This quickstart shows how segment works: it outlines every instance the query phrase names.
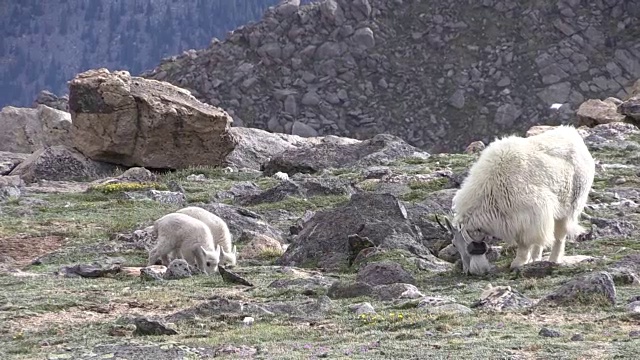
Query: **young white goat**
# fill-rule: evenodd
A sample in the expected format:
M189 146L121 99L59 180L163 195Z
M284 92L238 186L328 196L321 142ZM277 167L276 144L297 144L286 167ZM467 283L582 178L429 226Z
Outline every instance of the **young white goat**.
M207 274L211 274L218 271L218 265L220 257L220 247L215 245L213 239L210 229L205 223L188 215L176 213L172 213L164 216L154 222L153 230L153 234L157 239L157 245L149 253L148 265L154 265L160 258L162 261L162 265L168 266L171 260L169 254L174 258L183 258L192 266L196 266L202 271Z
M213 237L214 244L217 246L219 245L221 250L221 257L220 262L224 265L228 265L235 266L237 259L237 251L235 245L232 246L232 236L225 221L216 215L200 207L190 206L176 211L176 213L181 213L197 219L205 223L209 228Z
M453 242L461 256L464 272L480 275L489 271L491 266L486 258L487 242L493 238L517 245L516 256L510 265L513 270L529 262L541 260L543 248L551 246L550 261L560 263L564 255L566 236L574 237L585 231L578 223L581 212L586 204L595 173L595 162L578 131L570 126L559 126L543 133L526 138L509 136L498 139L485 148L465 179L453 199L452 206L455 215L452 221L445 218L446 226L453 236Z

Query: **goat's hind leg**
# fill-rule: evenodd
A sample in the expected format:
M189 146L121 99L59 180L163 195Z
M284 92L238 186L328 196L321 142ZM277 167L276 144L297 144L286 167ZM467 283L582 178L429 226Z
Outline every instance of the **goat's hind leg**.
M543 247L539 245L532 245L530 249L530 262L534 262L541 261L542 259Z
M554 241L549 259L549 261L557 263L561 263L564 256L565 250L566 239L568 231L568 226L569 224L568 219L562 219L560 220L556 220L555 223L554 233L555 241Z

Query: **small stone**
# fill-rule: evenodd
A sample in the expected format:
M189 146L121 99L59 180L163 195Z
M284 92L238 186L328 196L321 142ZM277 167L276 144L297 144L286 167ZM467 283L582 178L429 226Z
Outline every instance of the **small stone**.
M500 79L496 85L499 87L505 87L511 84L511 81L509 77L503 77L501 80Z
M539 331L539 335L543 337L561 337L561 333L560 332L556 330L544 327Z
M460 89L457 89L452 95L449 99L449 104L454 107L458 109L462 109L464 107L465 103L464 90Z
M141 317L134 320L136 328L134 333L137 335L176 335L179 333L177 331L168 327L164 323L146 318Z
M373 306L368 302L364 302L364 303L355 304L350 307L350 308L354 310L351 311L355 311L356 315L359 316L363 314L376 314L376 312Z
M574 334L571 338L570 340L573 341L584 341L584 335L580 334Z
M465 150L465 153L470 154L478 154L482 152L486 146L485 145L482 141L475 141L470 144L469 144Z
M375 46L375 40L373 31L368 27L364 27L356 30L353 36L353 41L357 46L361 46L367 49L371 48Z
M186 260L182 259L173 259L169 265L163 277L166 280L174 280L191 277L192 275L192 269L189 265Z

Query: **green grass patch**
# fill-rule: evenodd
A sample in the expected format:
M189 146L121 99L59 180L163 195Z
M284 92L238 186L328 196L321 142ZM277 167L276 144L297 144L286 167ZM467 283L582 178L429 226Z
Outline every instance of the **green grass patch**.
M307 210L318 210L335 207L348 202L350 197L347 195L328 195L326 196L319 196L311 197L306 199L297 197L289 196L285 199L281 201L269 203L262 203L248 207L258 211L281 210L286 210L293 213L303 213Z
M130 191L137 191L153 189L158 190L167 190L167 185L154 182L121 182L123 183L100 184L89 187L88 191L95 191L100 192L105 194L109 194Z

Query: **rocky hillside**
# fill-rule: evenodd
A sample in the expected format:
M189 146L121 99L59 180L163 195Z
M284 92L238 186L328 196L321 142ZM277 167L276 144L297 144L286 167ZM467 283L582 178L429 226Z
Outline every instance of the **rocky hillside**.
M636 2L617 0L588 2L579 0L501 1L326 0L299 8L292 2L268 11L260 22L240 27L223 41L213 43L207 48L167 59L143 76L164 80L191 90L197 98L230 111L237 126L247 126L300 135L333 134L361 138L384 132L396 135L419 147L433 151L458 150L474 140L490 141L494 135L512 131L522 132L536 123L554 124L570 121L575 110L586 98L626 97L626 87L640 76L640 6ZM554 103L564 104L558 112L548 109Z
M424 154L399 141L375 148L373 142L333 142L332 146L292 152L272 170L289 171L270 177L268 171L215 169L203 166L160 175L139 167L110 173L85 172L96 164L71 153L61 145L47 148L25 160L12 158L24 172L17 176L0 176L0 288L9 290L0 292L0 359L169 359L256 358L291 360L305 358L410 359L427 350L430 358L474 358L483 353L507 359L558 358L636 358L638 351L640 299L638 295L640 218L639 167L640 132L634 125L615 122L581 130L588 146L599 165L582 223L590 232L568 243L563 265L542 261L525 265L518 273L507 270L515 252L507 247L492 247L496 272L488 276L465 276L460 272L458 254L446 233L434 222L434 216L447 212L463 174L478 156L471 154ZM146 266L148 253L157 241L146 228L161 216L187 206L200 206L226 220L239 253L236 267L220 267L220 274L203 275L192 271L182 259L175 260L168 266ZM311 174L300 173L312 164L321 169ZM361 155L361 161L339 161ZM260 152L258 145L246 151ZM7 155L0 153L0 165Z
M230 127L231 118L224 110L204 103L174 85L99 68L78 74L69 85L68 113L42 104L35 108L5 107L1 113L0 166L0 288L10 290L0 292L0 359L66 358L205 359L227 357L282 359L320 358L406 359L427 348L432 358L448 358L453 352L465 359L492 353L508 359L602 357L635 358L639 339L640 225L640 129L630 122L640 119L640 80L627 101L589 99L580 106L578 117L587 124L578 129L597 163L593 185L580 221L587 231L569 242L561 264L548 261L548 254L514 271L508 270L516 250L500 241L485 243L492 270L488 276L465 276L450 233L435 218L450 212L452 199L484 145L481 141L470 144L464 153L430 154L390 134L379 134L365 140L331 136L307 138L244 127ZM199 206L225 220L238 253L237 264L222 263L218 271L204 275L182 258L154 266L147 258L159 240L150 227L156 219L187 206ZM550 125L529 128L526 137L551 129Z
M40 90L47 89L61 95L67 92L66 82L77 73L90 68L103 67L128 70L135 74L156 65L163 57L176 54L191 48L201 48L207 46L213 37L223 37L227 31L260 17L267 7L276 4L279 0L248 0L238 1L216 0L186 0L177 2L166 0L55 0L51 1L0 1L0 12L4 20L0 23L0 107L7 105L26 106L31 104Z

